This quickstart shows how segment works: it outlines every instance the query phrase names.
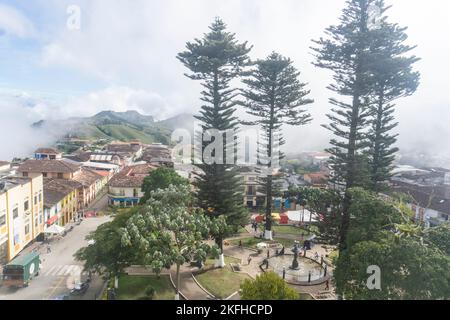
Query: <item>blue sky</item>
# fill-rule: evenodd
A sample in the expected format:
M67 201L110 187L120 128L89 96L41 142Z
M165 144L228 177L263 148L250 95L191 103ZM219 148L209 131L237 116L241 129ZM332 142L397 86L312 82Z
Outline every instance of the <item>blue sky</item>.
M311 40L321 37L325 28L336 23L346 0L76 0L0 0L0 127L14 131L20 128L26 131L30 124L41 119L62 118L73 116L88 116L105 109L121 110L134 109L161 119L183 112L196 112L200 105L199 99L200 85L182 76L186 69L174 58L184 47L185 43L203 34L215 16L221 16L240 40L247 40L253 45L252 58L264 57L274 50L292 58L301 73L302 81L308 82L316 103L310 109L315 120L307 127L287 129L287 148L299 150L312 150L326 147L330 136L320 125L327 121L325 115L331 109L327 99L332 95L326 88L332 79L327 71L314 68L311 63ZM409 43L419 45L414 53L423 59L416 66L422 74L422 84L414 96L399 101L396 115L400 123L398 130L400 134L399 145L403 149L426 148L444 151L450 155L450 142L442 142L441 137L450 137L450 127L447 123L450 118L450 98L448 94L450 67L449 53L450 4L449 0L386 0L393 6L389 13L390 20L409 27ZM72 31L66 27L68 5L78 5L81 10L81 30ZM20 146L30 137L23 134L20 140L2 137L0 142ZM0 153L0 158L9 157L15 150L12 146L5 155Z
M75 95L86 93L94 89L101 88L103 84L99 81L81 73L74 69L42 64L42 49L57 36L59 29L63 28L66 22L67 16L62 9L48 10L53 7L46 1L0 1L0 7L14 10L24 21L17 20L17 24L26 23L31 25L31 30L27 30L25 34L9 33L3 25L3 36L0 36L0 88L7 89L25 91L53 99L64 101L68 94Z

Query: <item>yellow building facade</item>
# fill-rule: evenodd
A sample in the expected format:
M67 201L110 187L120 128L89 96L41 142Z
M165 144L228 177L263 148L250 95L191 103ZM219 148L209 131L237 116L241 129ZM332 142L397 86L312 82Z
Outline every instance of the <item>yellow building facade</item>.
M43 182L42 175L33 178L13 177L4 178L0 180L0 260L10 261L15 257L31 242L40 234L44 231Z

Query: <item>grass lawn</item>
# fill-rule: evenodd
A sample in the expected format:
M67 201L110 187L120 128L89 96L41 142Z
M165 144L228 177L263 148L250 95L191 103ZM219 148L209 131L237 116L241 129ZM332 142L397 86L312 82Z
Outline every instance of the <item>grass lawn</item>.
M197 281L207 290L211 293L218 298L227 298L232 294L240 289L240 284L246 279L250 279L249 275L238 273L233 272L229 266L224 267L226 268L218 269L214 269L203 273L196 276Z
M275 225L271 227L273 228L272 229L275 233L276 234L289 234L309 236L310 234L309 232L305 230L298 227L290 226Z
M159 278L156 276L135 276L121 275L119 278L119 288L117 292L117 300L136 300L145 296L145 292L148 287L153 287L156 292L154 300L173 300L175 295L175 291L172 286L172 285L168 276L162 276Z
M231 263L235 263L236 264L241 263L241 260L233 257L225 256L225 262L227 265ZM206 259L205 266L214 266L216 262L216 259L212 258Z

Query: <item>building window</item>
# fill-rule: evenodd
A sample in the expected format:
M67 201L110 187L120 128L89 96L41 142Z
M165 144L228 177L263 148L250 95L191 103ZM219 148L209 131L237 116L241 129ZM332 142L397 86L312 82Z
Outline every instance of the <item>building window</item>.
M46 178L47 178L47 173L43 173L43 177Z
M6 215L4 214L3 213L0 217L0 227L3 227L6 223Z
M63 173L57 173L57 178L59 179L63 179Z
M28 211L29 209L29 201L28 200L24 202L24 211Z
M28 224L25 226L25 235L28 235L30 232L30 228Z
M19 234L15 234L14 237L14 245L16 245L20 243L20 236Z
M34 196L34 205L37 205L37 196Z
M14 208L16 209L13 209L13 217L14 219L18 218L19 215L18 208Z
M28 172L23 172L23 177L28 177Z

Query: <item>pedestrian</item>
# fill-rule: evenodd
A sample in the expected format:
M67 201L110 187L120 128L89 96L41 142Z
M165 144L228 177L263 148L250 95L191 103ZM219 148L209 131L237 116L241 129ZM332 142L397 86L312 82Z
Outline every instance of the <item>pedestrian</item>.
M247 260L248 261L248 265L250 265L250 264L252 260L253 259L249 256Z
M239 240L239 247L242 247L242 240Z
M51 253L51 249L50 245L47 245L47 253Z
M314 256L315 258L315 260L317 260L319 259L319 255L316 251Z
M268 250L267 253L267 259L271 258L270 257L270 250Z
M326 283L325 287L325 291L329 291L330 287L329 289L329 280L327 280Z

